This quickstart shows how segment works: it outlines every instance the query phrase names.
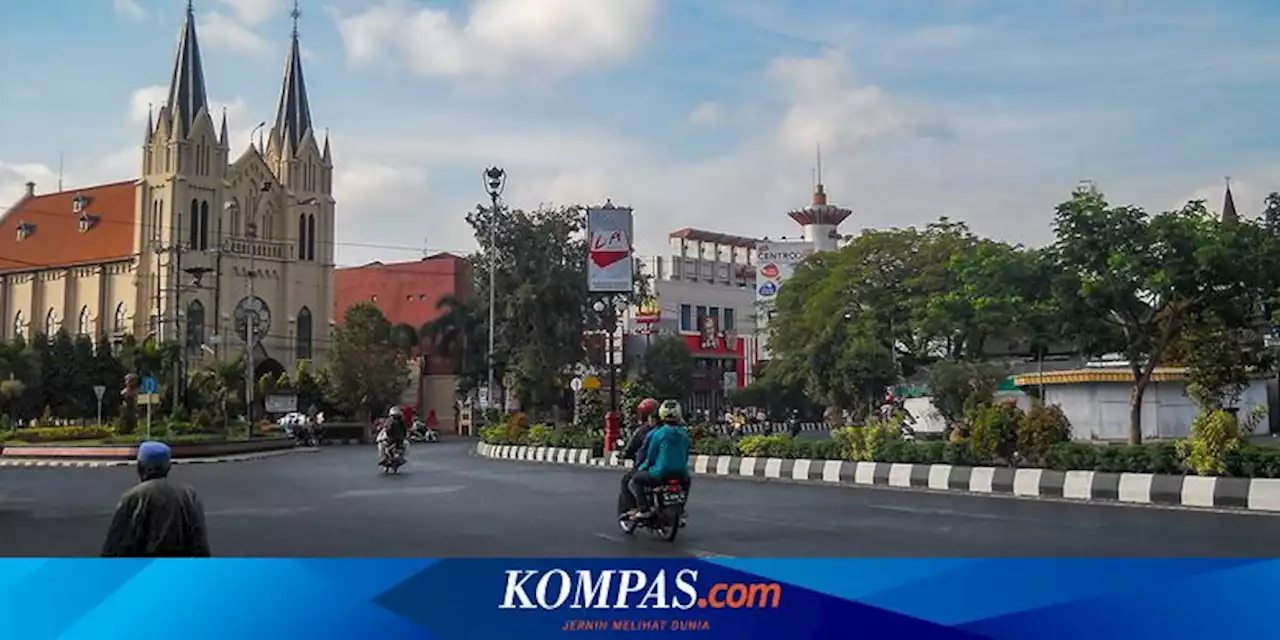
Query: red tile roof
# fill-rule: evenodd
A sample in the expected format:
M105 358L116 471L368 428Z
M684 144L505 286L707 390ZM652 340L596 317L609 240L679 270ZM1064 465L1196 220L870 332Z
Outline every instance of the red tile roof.
M126 258L134 253L134 230L136 210L136 189L134 180L28 197L0 217L0 272L97 263ZM80 215L74 212L74 201L78 196L88 199L82 212L96 219L87 231L82 232ZM19 229L24 224L34 227L26 239L20 239Z

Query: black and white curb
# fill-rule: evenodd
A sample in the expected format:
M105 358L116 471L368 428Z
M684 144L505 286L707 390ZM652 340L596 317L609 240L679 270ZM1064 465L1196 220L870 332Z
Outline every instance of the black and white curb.
M694 474L845 486L873 486L1041 498L1199 508L1234 509L1280 513L1280 479L1210 477L1088 471L1069 471L916 464L694 455L692 462ZM616 451L607 458L591 458L590 450L518 446L496 446L480 443L476 449L480 456L503 459L625 468L632 462L618 460Z
M789 432L790 426L785 423L769 423L765 424L751 424L743 425L740 434L745 435L758 435L785 434ZM798 425L801 432L830 432L832 427L823 423L802 423ZM731 426L724 424L709 425L711 431L720 435L731 435L735 429Z
M95 468L133 466L136 462L132 460L94 460L58 459L18 459L0 459L0 467L41 468ZM294 449L271 451L240 455L177 459L173 460L173 464L205 464L239 462L258 460L296 453L312 453L317 449L299 448Z

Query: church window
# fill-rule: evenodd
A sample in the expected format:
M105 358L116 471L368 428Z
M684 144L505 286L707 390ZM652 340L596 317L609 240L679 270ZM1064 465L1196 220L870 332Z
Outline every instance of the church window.
M26 338L26 322L22 311L18 311L14 317L13 334L15 338Z
M92 317L89 309L87 306L83 306L79 314L77 330L77 335L82 336L89 336L93 335L92 324Z
M233 200L230 207L231 211L231 228L230 232L232 236L238 236L241 232L241 226L240 209L237 201Z
M57 334L61 327L55 309L50 307L46 315L45 326L45 334L47 338L51 339Z
M200 206L199 227L199 249L202 251L208 250L209 240L209 205L208 201L202 201Z
M307 246L308 248L307 231L307 218L306 214L300 214L298 222L298 259L304 261L308 259Z
M116 306L113 323L113 331L117 334L121 334L125 332L127 327L127 306L122 302Z
M195 198L190 203L189 230L189 247L194 250L199 248L198 244L199 240L199 203Z
M205 340L205 314L203 304L198 300L193 300L189 305L186 312L186 347L189 355L199 355Z
M308 217L308 231L307 236L308 240L307 253L307 260L312 261L316 260L316 223L314 214L310 214Z
M300 360L308 360L312 358L313 342L313 319L309 308L304 306L298 313L296 321L296 358Z

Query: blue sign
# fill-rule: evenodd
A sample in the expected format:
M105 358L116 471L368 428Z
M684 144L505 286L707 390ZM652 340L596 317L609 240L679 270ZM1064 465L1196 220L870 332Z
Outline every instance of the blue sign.
M770 280L759 287L759 295L763 297L770 297L775 295L778 290L778 285Z
M144 394L154 394L158 392L158 385L157 380L153 377L147 376L141 378L139 391Z

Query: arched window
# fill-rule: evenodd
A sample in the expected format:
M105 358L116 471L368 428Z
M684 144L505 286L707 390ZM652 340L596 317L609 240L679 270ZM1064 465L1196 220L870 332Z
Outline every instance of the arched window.
M199 240L199 202L193 198L190 205L189 226L189 247L194 250L199 248L198 242Z
M57 334L60 329L60 324L57 317L56 310L51 307L46 314L45 329L46 338L52 339Z
M120 334L125 333L127 326L127 309L125 304L122 302L117 305L115 310L113 322L113 333Z
M307 235L308 227L306 214L300 214L298 228L298 260L307 260L307 250L308 244Z
M24 339L27 339L26 328L27 325L22 311L18 311L15 315L14 319L13 332L14 337L20 337Z
M92 317L90 311L86 305L81 310L79 315L77 329L77 334L83 336L92 336L94 333L92 326Z
M202 201L200 206L199 229L199 238L200 244L199 249L203 251L208 250L209 238L209 205L207 201Z
M312 358L313 329L313 321L310 309L304 306L298 313L296 321L296 358L300 360L308 360Z
M308 231L307 236L308 240L307 255L308 260L314 261L316 257L316 223L314 214L308 215Z
M238 237L241 233L241 223L240 208L237 200L232 200L229 204L229 208L231 212L230 228L229 235L233 237Z
M189 305L186 312L186 325L187 329L186 346L188 353L192 355L199 355L204 342L205 320L205 314L203 304L198 300L193 300Z

